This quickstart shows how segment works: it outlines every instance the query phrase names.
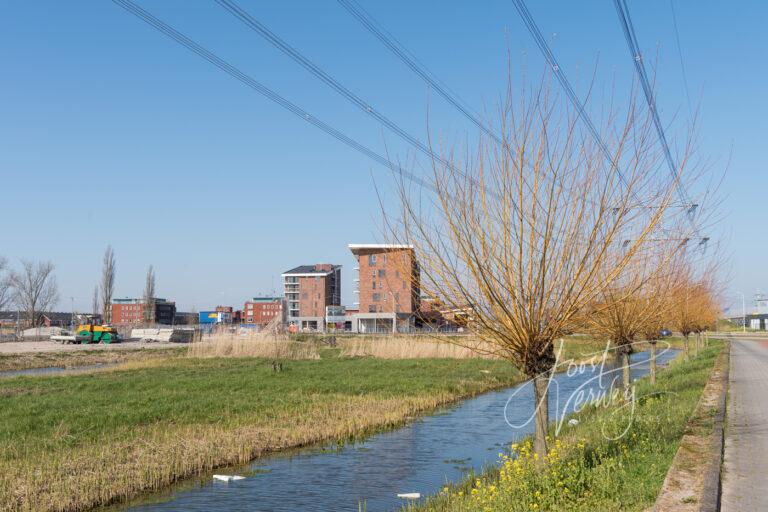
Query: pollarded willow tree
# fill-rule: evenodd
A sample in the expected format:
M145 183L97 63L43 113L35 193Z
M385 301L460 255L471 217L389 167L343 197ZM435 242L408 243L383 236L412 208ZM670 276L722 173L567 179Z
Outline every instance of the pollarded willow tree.
M646 310L641 334L643 338L650 346L649 363L649 375L651 384L655 384L657 375L657 346L662 330L670 324L670 314L672 310L672 303L670 295L673 274L671 270L671 265L667 264L667 269L661 272L646 284L642 292L642 298L647 302L649 306Z
M555 366L554 341L574 328L582 312L616 283L664 222L675 186L660 173L648 112L640 108L631 97L625 111L605 116L602 144L585 131L577 113L543 85L514 97L510 86L499 115L498 136L481 140L473 157L456 158L457 150L448 149L432 160L432 191L415 188L400 181L400 217L387 216L387 226L396 242L412 244L420 265L422 293L445 303L451 309L468 312L468 325L489 352L507 359L532 380L536 400L534 450L541 458L547 451L546 435L548 424L548 380Z
M656 364L655 355L656 343L665 318L668 305L667 294L673 267L684 254L687 243L686 239L668 235L666 238L650 240L637 253L630 264L626 265L621 275L613 285L603 288L594 304L586 311L584 322L587 331L599 337L609 340L613 345L622 368L623 386L628 393L631 385L630 356L634 351L635 342L645 339L651 344L651 381L655 382ZM676 215L668 215L666 221L674 219Z

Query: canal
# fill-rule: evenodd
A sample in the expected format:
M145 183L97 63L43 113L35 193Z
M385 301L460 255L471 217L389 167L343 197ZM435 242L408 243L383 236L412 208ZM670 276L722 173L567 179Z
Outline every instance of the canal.
M460 481L469 470L480 471L486 466L494 464L509 445L532 433L532 421L522 426L534 411L531 384L524 383L507 389L486 393L421 418L397 429L376 434L363 441L343 446L328 445L285 452L257 459L247 467L218 469L215 473L245 475L246 479L228 482L213 481L210 475L185 481L161 493L110 509L135 512L186 511L311 511L350 510L385 511L396 510L406 503L396 495L402 493L420 493L422 497L439 492L446 483ZM603 379L597 379L602 370L589 367L572 375L562 373L555 375L550 401L550 418L571 412L573 402L568 400L577 389L594 390L610 386L614 378L620 380L620 374L610 363L602 371ZM640 351L631 356L633 379L649 373L648 354ZM658 357L659 367L676 357L678 351L661 349Z

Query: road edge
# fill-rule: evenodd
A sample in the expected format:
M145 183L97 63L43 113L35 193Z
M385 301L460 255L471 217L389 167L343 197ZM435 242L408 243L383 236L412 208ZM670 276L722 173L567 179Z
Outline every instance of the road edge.
M658 512L716 512L720 510L721 481L721 472L724 450L724 434L730 366L730 340L724 339L724 345L716 361L698 404L687 425L685 433L665 479L653 509Z

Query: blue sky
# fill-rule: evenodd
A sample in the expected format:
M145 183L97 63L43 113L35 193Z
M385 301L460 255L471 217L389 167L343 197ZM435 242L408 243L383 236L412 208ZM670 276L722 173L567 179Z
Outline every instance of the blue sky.
M63 310L88 308L106 244L113 244L118 262L117 296L138 296L148 264L156 266L159 295L178 300L180 309L203 309L219 304L241 305L246 298L280 289L280 272L302 263L327 262L343 264L343 299L351 305L355 262L346 245L380 240L378 192L391 198L391 176L383 168L273 104L108 1L63 2L6 0L0 4L0 223L0 254L12 259L52 260L56 265ZM710 234L723 243L730 258L730 299L737 292L768 291L766 200L768 189L765 150L768 121L763 62L768 49L767 6L764 2L675 2L680 39L691 98L701 107L700 153L711 160L713 172L722 172L731 157L722 190L724 219ZM428 130L445 140L456 140L473 133L467 121L446 105L334 1L241 1L242 7L412 134L424 139ZM361 1L361 5L476 110L492 111L506 80L507 50L513 71L539 74L543 60L510 1L464 2ZM313 114L374 149L406 161L414 157L412 149L334 93L211 1L137 0L140 5ZM594 2L530 2L529 7L578 92L583 93L596 66L599 87L627 88L634 72L611 1ZM685 121L688 111L669 1L629 2L637 34L646 55L658 56L658 98L664 119Z

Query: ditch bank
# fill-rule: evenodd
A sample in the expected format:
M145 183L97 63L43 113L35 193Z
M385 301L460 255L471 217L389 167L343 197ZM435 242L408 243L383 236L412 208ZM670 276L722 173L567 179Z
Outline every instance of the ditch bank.
M722 462L724 443L724 428L730 364L730 342L726 341L695 410L689 421L679 447L655 504L653 510L657 512L713 512L719 510L719 502L721 487L720 471Z

